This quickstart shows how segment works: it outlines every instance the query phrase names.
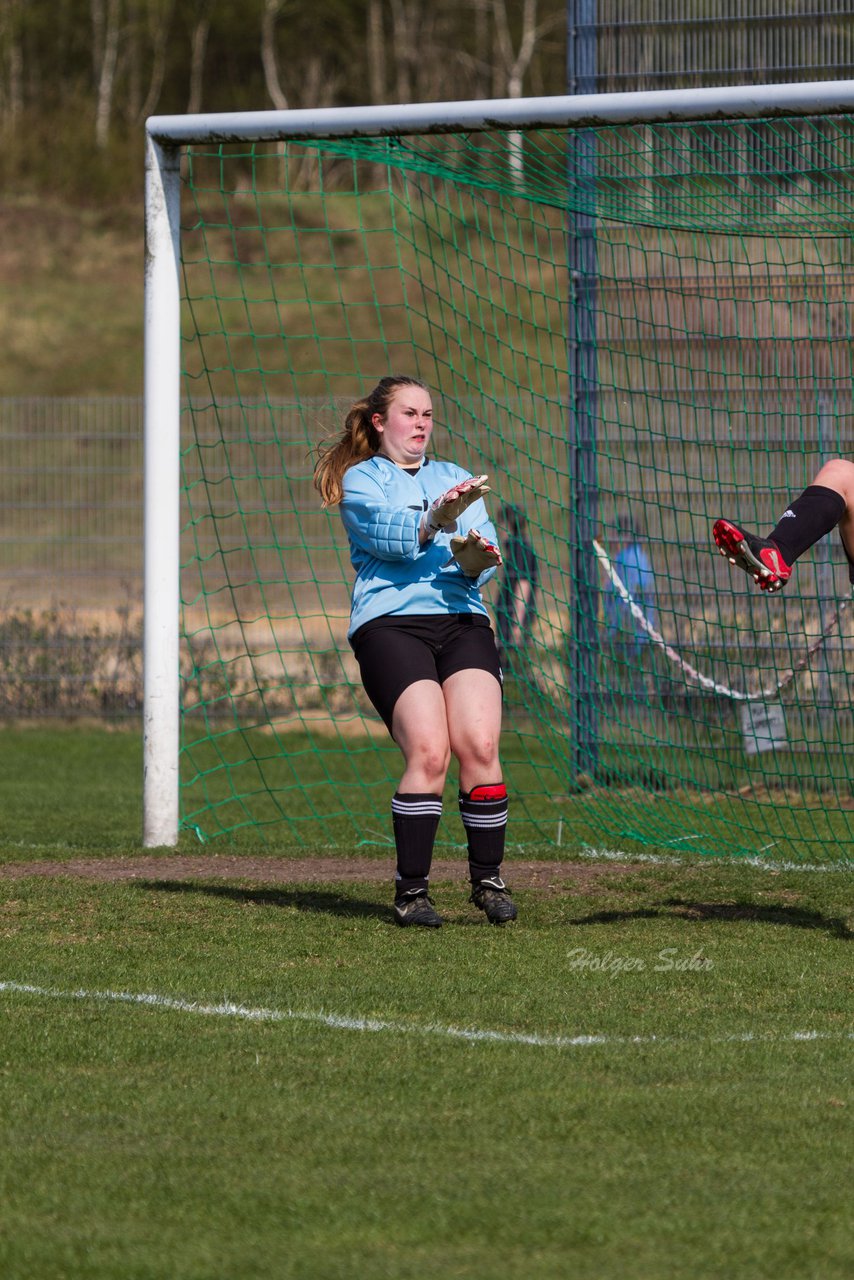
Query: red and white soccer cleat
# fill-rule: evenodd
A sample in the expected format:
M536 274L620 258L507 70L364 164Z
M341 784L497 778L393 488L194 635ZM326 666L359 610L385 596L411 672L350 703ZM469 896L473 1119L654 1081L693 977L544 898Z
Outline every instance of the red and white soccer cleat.
M746 532L729 520L719 518L713 526L713 537L721 555L727 557L731 563L751 576L763 591L778 592L791 577L792 569L785 561L775 543Z

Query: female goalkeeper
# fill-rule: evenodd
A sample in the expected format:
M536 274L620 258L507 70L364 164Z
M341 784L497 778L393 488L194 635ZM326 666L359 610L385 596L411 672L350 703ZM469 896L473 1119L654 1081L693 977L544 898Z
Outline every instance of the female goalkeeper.
M507 817L507 796L498 755L502 708L501 674L496 643L479 590L502 562L483 500L486 479L426 455L433 427L431 395L425 385L410 376L384 377L370 393L350 407L341 439L321 452L313 478L325 506L339 504L355 573L349 634L365 690L404 756L404 771L391 804L397 863L393 914L397 924L438 927L443 923L428 894L428 880L446 776L452 753L459 763L459 804L467 839L472 901L496 924L516 919L517 910L500 875Z
M790 578L795 561L815 543L837 526L848 561L850 581L854 584L854 462L836 457L823 465L810 485L791 503L766 539L748 532L739 523L723 518L716 521L713 527L713 536L720 553L751 576L761 589L770 592L779 591Z

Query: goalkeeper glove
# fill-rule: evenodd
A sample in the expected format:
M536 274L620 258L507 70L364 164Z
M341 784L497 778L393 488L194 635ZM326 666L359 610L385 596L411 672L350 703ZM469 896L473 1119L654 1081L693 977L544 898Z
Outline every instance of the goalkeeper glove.
M460 482L434 500L423 516L422 527L427 538L432 538L442 529L456 529L456 520L466 509L490 490L485 483L488 477L483 474Z
M502 564L502 558L497 546L486 539L475 529L471 529L465 537L457 535L451 538L450 543L452 555L447 564L456 561L466 576L476 578L485 570Z

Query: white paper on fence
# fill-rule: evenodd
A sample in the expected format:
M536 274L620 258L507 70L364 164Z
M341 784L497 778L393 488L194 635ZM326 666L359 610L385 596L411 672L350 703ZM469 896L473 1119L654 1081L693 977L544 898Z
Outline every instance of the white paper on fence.
M785 747L787 743L785 716L783 705L779 703L762 703L753 701L740 705L739 712L745 754L751 756Z

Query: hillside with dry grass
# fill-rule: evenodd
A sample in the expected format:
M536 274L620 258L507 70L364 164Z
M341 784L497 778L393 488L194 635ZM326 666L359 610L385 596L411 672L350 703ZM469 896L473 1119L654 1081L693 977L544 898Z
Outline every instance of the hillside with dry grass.
M85 208L55 200L8 196L0 202L0 394L9 396L130 395L142 393L143 209L132 204Z

